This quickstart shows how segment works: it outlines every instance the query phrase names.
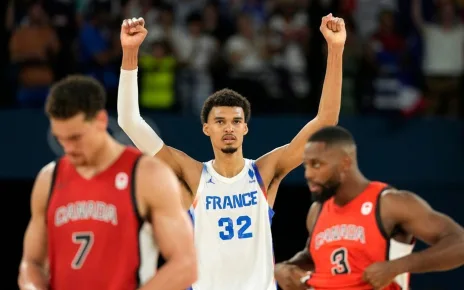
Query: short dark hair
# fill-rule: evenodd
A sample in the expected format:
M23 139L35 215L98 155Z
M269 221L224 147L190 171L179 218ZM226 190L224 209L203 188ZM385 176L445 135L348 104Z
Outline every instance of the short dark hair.
M188 25L192 24L201 23L201 22L203 18L201 17L203 17L201 13L197 11L193 11L195 12L190 13L187 17L186 21Z
M248 123L251 115L251 107L250 103L247 99L237 92L233 90L229 89L223 89L216 92L207 98L203 106L201 114L201 119L202 123L206 123L208 121L208 117L213 107L240 107L243 109L245 117L245 122Z
M79 75L71 75L59 81L53 85L48 96L45 107L46 114L51 118L62 119L68 119L80 113L84 113L86 120L94 118L99 111L105 109L106 101L106 93L102 84L91 77Z
M321 129L316 132L309 138L308 142L321 142L325 143L330 146L331 145L354 145L355 141L351 133L346 129L339 126L329 126Z

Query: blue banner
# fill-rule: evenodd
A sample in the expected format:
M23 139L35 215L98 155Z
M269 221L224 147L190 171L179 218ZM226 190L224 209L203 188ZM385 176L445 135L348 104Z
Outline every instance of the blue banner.
M361 117L341 118L340 124L352 132L358 144L358 157L361 170L371 179L381 180L395 184L406 184L414 186L435 187L456 185L461 187L464 183L464 124L445 120L408 120L403 122L380 118ZM0 147L3 157L0 166L0 178L8 179L21 178L33 178L41 167L62 154L61 149L49 131L49 123L42 110L9 110L0 112L0 122L4 131ZM153 126L167 144L185 152L197 160L206 161L214 157L209 138L203 135L199 118L149 113L142 116ZM244 151L246 157L255 159L273 149L289 142L311 117L298 117L270 116L253 118L249 124L250 130L244 141ZM109 130L114 137L125 144L131 144L129 139L117 124L116 116L111 114ZM287 184L303 184L303 170L299 167L284 180Z

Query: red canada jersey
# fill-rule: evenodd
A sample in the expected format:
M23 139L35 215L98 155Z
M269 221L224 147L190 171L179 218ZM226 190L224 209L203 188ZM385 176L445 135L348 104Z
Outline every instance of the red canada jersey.
M139 242L139 232L141 228L142 222L137 210L135 199L135 169L142 154L135 149L127 147L121 155L109 168L90 179L83 178L76 170L67 157L61 158L56 164L47 212L48 250L50 269L50 290L133 290L137 289L139 282L138 274L140 265Z
M315 264L315 271L311 274L307 284L317 290L335 289L340 290L373 290L372 286L362 280L362 276L365 269L373 263L397 258L411 253L413 245L401 243L389 238L382 226L380 219L379 200L383 192L389 187L385 184L380 182L371 182L365 190L353 200L341 207L334 203L334 198L330 199L323 204L313 229L308 250ZM388 286L383 290L408 290L409 274L398 275L393 283Z

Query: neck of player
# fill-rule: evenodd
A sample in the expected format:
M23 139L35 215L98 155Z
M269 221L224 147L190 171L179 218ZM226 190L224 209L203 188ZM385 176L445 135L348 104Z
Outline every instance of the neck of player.
M334 199L335 204L341 206L345 205L355 198L365 190L371 182L360 172L360 170L356 168L349 172L347 174L343 182L341 182Z
M222 176L229 178L233 177L240 173L245 165L245 160L244 160L241 147L239 147L236 152L230 154L221 152L220 150L215 150L215 158L212 164L215 171Z
M95 155L88 166L81 168L84 171L93 171L87 174L95 175L105 170L111 166L115 162L119 159L125 148L125 147L116 141L108 135L104 139L101 146L95 153Z

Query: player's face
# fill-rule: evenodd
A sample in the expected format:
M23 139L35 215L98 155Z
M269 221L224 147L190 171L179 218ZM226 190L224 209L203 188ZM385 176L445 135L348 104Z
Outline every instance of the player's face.
M52 132L62 147L65 153L73 164L77 166L81 166L89 164L94 157L96 152L100 147L102 140L104 140L104 134L101 134L106 131L108 118L106 111L101 111L96 117L88 121L82 113L68 119L59 119L51 118L50 120Z
M243 110L241 107L213 107L208 118L208 122L203 125L203 132L208 136L210 136L213 147L220 150L224 153L229 154L234 154L243 143L243 137L247 134L248 130L247 124L245 122L245 118Z
M322 202L327 200L334 196L341 182L341 165L340 161L341 159L340 152L331 148L326 148L325 144L320 142L309 142L306 146L304 156L305 177L312 195L313 200Z

